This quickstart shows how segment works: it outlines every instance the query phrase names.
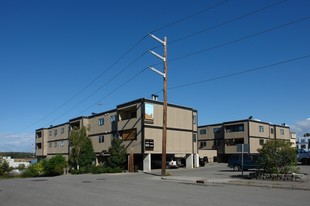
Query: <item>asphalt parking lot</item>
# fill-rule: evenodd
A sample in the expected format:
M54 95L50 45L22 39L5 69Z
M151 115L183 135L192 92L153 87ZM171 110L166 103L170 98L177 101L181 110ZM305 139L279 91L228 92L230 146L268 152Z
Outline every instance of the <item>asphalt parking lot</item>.
M66 206L73 205L77 206L81 205L151 205L224 205L234 206L247 205L258 206L265 205L282 206L291 205L295 205L297 200L300 205L308 205L308 197L309 191L305 189L274 187L268 186L266 189L267 181L263 181L264 185L257 185L246 183L242 184L240 177L241 172L234 172L230 169L226 167L226 164L213 163L200 168L188 169L183 168L175 169L168 169L170 176L163 178L160 175L161 170L154 170L150 173L138 172L138 173L104 174L94 175L90 174L80 175L65 175L54 177L30 178L17 178L0 180L0 202L1 206L12 206L23 205L39 206L43 205L47 206L62 205ZM309 174L310 166L302 166L302 171ZM204 180L205 184L196 184L196 179ZM242 201L240 201L240 194L244 195Z

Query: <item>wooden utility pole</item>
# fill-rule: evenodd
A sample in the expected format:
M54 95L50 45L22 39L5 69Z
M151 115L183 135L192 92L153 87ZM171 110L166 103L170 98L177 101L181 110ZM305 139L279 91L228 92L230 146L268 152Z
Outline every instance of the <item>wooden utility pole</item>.
M164 65L164 72L161 72L152 67L148 67L152 70L162 76L163 76L163 94L164 98L163 107L163 124L162 143L162 165L161 176L166 176L166 153L167 133L167 37L164 37L164 41L163 41L157 37L151 34L149 34L150 36L162 44L164 48L164 55L162 56L153 51L149 50L150 54L151 53L162 60Z
M167 39L168 38L164 37L164 44L163 42L164 50L164 61L163 59L164 67L164 74L165 74L163 79L164 83L163 94L164 98L163 107L163 126L162 151L162 169L161 176L166 176L166 152L167 134Z

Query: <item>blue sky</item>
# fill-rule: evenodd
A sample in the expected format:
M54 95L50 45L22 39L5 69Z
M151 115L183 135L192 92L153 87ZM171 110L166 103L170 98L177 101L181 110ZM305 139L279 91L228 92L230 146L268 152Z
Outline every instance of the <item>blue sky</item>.
M310 62L310 1L304 0L245 0L150 1L135 0L131 1L55 1L0 1L0 89L1 93L0 110L0 151L32 151L35 129L63 123L74 117L113 109L116 105L140 98L150 98L152 93L157 93L162 101L162 77L145 68L152 65L161 71L163 67L161 61L146 51L152 48L161 55L163 51L161 45L146 34L151 33L162 39L165 35L168 40L168 102L195 108L199 113L199 124L203 125L242 119L252 116L256 119L277 124L286 123L299 135L310 131L310 94L309 90Z

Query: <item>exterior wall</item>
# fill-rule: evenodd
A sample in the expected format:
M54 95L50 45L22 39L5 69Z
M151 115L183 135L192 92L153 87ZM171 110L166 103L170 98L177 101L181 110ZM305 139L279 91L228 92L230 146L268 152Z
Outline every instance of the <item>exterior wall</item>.
M131 131L131 130L135 130L135 137L134 139L130 138L131 139L127 140L123 138L123 143L126 147L128 154L132 148L133 152L137 154L138 153L142 153L142 146L141 148L142 140L142 106L143 106L142 102L138 102L140 103L136 103L130 104L126 106L121 106L117 108L118 118L118 124L117 128L121 138L122 136L122 132ZM136 116L131 118L125 119L122 118L122 112L127 111L127 110L136 112Z
M249 119L244 120L227 122L220 124L202 126L198 128L198 145L199 149L203 150L212 149L216 149L219 157L222 157L222 159L227 159L227 155L235 154L236 153L240 153L240 150L237 145L240 144L248 144L249 148L248 153L258 153L258 149L261 148L266 141L275 139L290 140L291 138L290 132L290 128L282 125L272 125L268 123ZM206 130L206 134L201 134L201 130ZM243 125L242 130L238 127Z
M42 149L36 151L37 158L45 152L45 156L49 158L59 154L63 155L68 159L70 147L69 142L69 132L75 128L79 129L83 126L89 129L87 131L88 136L92 142L97 158L97 163L105 160L108 155L108 150L114 137L123 139L123 144L126 148L128 153L132 150L136 155L155 154L161 154L162 150L163 107L163 103L152 100L141 99L119 105L113 110L97 114L93 114L87 117L78 117L70 120L66 123L41 129L45 132L40 138L36 138L36 142L39 143L46 141ZM178 155L182 155L198 153L197 142L197 130L198 126L197 115L197 111L190 108L168 104L167 133L167 141L166 150L167 154ZM153 140L153 149L145 148L146 140ZM146 112L146 105L151 106L152 110L151 119Z
M107 153L108 150L111 145L112 138L117 136L116 126L117 122L116 115L116 111L113 111L109 112L103 113L96 115L90 116L87 122L88 124L88 135L92 143L94 150L94 151L97 155L101 155L105 153Z
M69 139L68 141L69 135L69 124L63 124L65 125L54 126L56 127L51 127L47 129L48 138L47 145L47 153L48 155L61 154L68 154L69 152Z
M47 154L47 141L48 139L47 134L47 130L45 129L38 129L40 130L36 130L36 137L35 141L36 145L36 156L45 157Z
M197 112L192 110L181 107L175 107L168 104L167 111L167 141L166 150L167 154L189 154L198 152L197 147ZM154 148L152 149L144 148L144 153L159 154L162 152L162 141L163 109L163 105L158 102L145 102L150 106L151 104L154 109L152 115L154 119L144 119L144 129L143 133L146 140L152 140L154 143ZM146 105L143 106L147 107Z

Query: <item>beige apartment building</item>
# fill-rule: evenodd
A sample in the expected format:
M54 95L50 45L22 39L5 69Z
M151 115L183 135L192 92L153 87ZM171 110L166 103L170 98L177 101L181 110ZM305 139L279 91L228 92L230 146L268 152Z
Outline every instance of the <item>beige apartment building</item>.
M60 154L68 158L70 151L69 134L72 129L84 126L89 127L88 136L92 141L94 150L96 154L96 163L98 164L106 161L109 155L108 150L111 145L112 138L121 138L127 150L128 155L133 150L135 163L134 164L145 171L150 171L152 163L161 159L162 149L163 108L163 103L155 100L151 100L142 98L137 100L122 104L117 106L116 109L88 116L83 116L72 119L63 124L39 129L36 130L36 155L38 159L49 157ZM191 108L172 104L168 104L167 133L167 143L166 147L167 159L175 157L186 157L186 166L190 168L198 166L197 153L197 132L198 128L197 111Z
M217 150L217 161L226 162L229 156L232 154L242 153L241 145L244 144L244 151L250 153L258 153L258 149L262 147L262 146L267 140L278 139L290 141L291 137L290 129L288 126L271 124L269 123L251 119L244 119L246 120L233 121L216 124L201 126L198 127L198 146L199 150Z

